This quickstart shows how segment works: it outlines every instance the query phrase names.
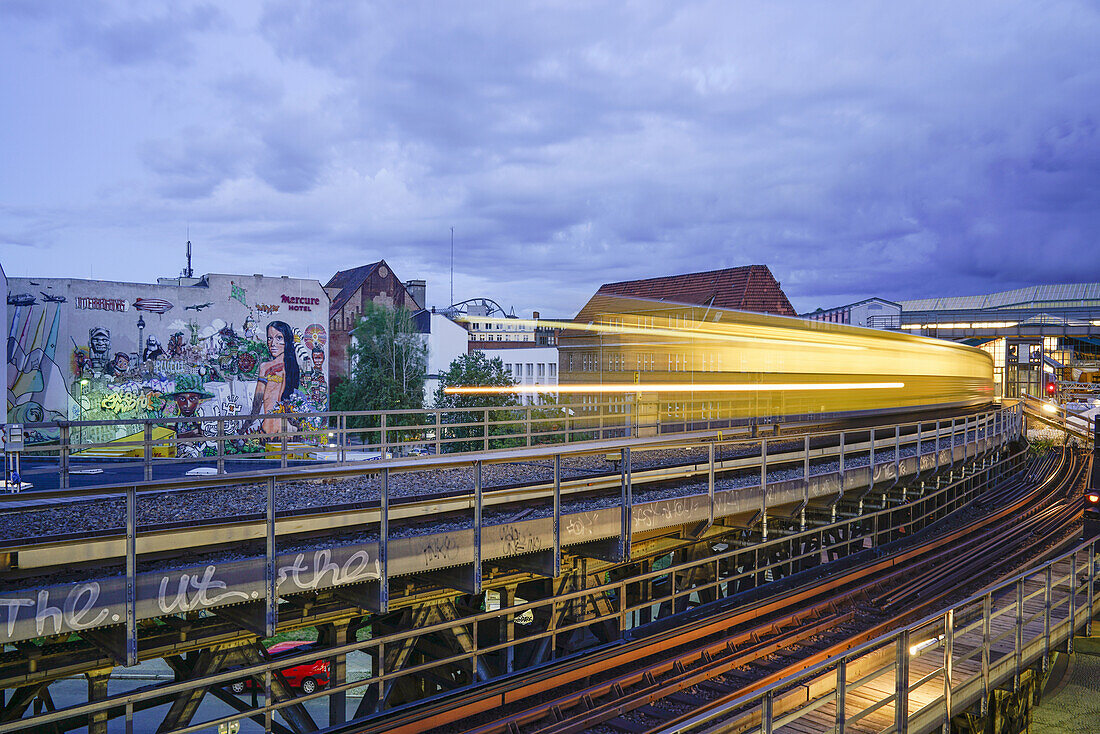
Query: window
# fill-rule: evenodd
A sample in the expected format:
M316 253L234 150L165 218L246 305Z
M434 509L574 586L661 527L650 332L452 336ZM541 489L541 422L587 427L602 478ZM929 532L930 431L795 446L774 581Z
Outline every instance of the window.
M549 363L549 377L553 378L556 377L557 365L556 363Z
M537 370L537 376L541 378L541 377L545 377L545 373L546 365L545 363L538 363Z
M533 377L533 363L526 363L526 376L529 378Z

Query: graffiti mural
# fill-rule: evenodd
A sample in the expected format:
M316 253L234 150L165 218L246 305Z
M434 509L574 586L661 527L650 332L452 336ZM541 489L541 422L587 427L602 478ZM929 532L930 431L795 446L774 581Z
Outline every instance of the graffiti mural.
M226 453L263 452L263 435L280 432L284 419L290 432L321 429L322 420L299 415L328 410L326 330L320 323L275 321L254 306L248 306L242 284L225 281L219 305L213 286L192 296L193 288L171 288L173 298L151 285L139 296L123 299L84 296L70 300L80 311L54 299L40 300L32 296L9 298L7 402L10 420L28 423L66 419L83 421L174 418L195 419L174 422L177 438L195 439L179 443L179 456L194 456L216 453L217 423L203 418L234 416L225 432L247 434L247 438L226 443ZM107 442L133 432L133 426L84 427L81 443ZM57 430L32 437L38 441L57 440ZM278 288L285 288L287 279L278 279ZM261 414L281 414L277 417L260 418Z
M32 295L17 295L8 297L10 320L7 342L7 412L9 421L27 423L56 421L67 418L66 407L69 402L67 353L57 351L61 328L63 303L49 298L41 304ZM58 439L57 431L36 431L29 438L39 442ZM61 406L60 410L45 407Z

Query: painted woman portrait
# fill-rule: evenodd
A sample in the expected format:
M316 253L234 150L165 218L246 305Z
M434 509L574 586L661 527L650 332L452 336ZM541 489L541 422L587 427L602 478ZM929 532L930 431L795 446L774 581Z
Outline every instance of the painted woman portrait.
M273 413L280 404L289 400L300 384L300 369L295 355L293 331L289 325L282 321L272 321L266 326L267 346L271 356L270 360L261 364L258 369L257 383L252 406L252 414ZM260 430L264 433L272 434L280 431L280 418L270 417L263 420Z

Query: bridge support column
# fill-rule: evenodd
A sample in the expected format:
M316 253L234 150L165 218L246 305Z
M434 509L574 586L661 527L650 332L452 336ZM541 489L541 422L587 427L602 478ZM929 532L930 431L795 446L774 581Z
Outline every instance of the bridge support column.
M107 689L111 668L90 671L86 674L88 689L88 703L94 703L107 698L108 693ZM108 710L101 710L90 715L88 719L88 734L107 734L108 728Z
M319 626L318 630L320 643L328 647L336 647L348 644L351 638L355 633L355 627L348 620ZM346 719L346 692L341 691L328 696L329 720L329 726L345 723ZM340 686L346 682L346 654L338 654L329 659L329 685L333 687Z

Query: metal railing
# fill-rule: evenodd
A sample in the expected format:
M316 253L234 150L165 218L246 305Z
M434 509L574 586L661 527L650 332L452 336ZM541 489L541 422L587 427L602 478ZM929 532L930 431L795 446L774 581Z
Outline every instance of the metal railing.
M832 414L745 417L730 401L677 400L674 410L662 410L661 404L639 401L629 394L624 399L548 404L435 409L234 415L27 423L22 426L26 435L48 440L27 441L23 458L57 463L59 488L69 488L75 464L113 460L143 467L143 480L153 481L156 467L177 464L212 467L217 474L227 473L227 461L244 470L256 459L276 460L281 469L301 460L336 462L397 457L415 450L428 453L474 453L517 447L564 445L590 440L684 433L702 430L729 429L755 437L761 430L779 432L837 418ZM269 434L251 430L265 419L278 420L280 430ZM104 440L90 440L95 431L112 437Z
M1073 635L1080 629L1091 635L1092 618L1100 609L1095 590L1100 574L1097 539L1092 539L1055 558L910 625L877 638L765 688L706 711L662 734L728 731L733 717L742 724L735 729L748 734L768 734L796 721L813 719L812 727L820 727L822 717L832 716L831 732L842 734L850 727L877 714L890 716L894 724L884 729L902 734L909 732L950 731L951 717L978 703L985 714L990 690L1011 680L1018 689L1023 671L1038 661L1045 671L1051 652L1063 645L1072 653ZM891 693L879 693L871 683L886 676Z
M918 457L936 453L936 468L953 469L947 484L910 498L908 503L754 544L750 548L734 547L714 555L536 601L513 603L501 608L362 641L281 657L274 661L204 677L198 681L178 682L121 694L18 721L0 723L0 734L112 709L125 711L129 732L136 706L144 702L208 686L223 686L252 675L264 680L262 703L250 709L174 730L174 734L203 730L261 714L269 721L279 709L316 699L377 686L378 701L397 678L445 665L455 665L470 671L471 681L486 680L478 661L501 653L516 643L539 643L548 646L548 659L559 657L558 640L566 634L610 619L620 634L695 603L705 595L717 600L804 569L830 553L845 555L858 549L873 548L931 524L970 501L1024 461L1024 452L1009 456L977 458L982 441L989 449L1019 435L1020 413L1017 405L986 415L946 423L952 428L915 423L917 431L904 437L896 430L895 459L905 444L916 447ZM368 653L376 663L367 679L335 682L325 690L283 701L271 699L272 676L279 669L357 653ZM420 635L459 630L472 645L468 651L407 668L386 670L386 650ZM125 665L137 664L136 585L133 580L137 562L135 513L138 491L146 488L126 487L126 569L127 577ZM275 633L278 621L275 557L274 477L267 477L265 616L267 636ZM479 645L478 625L516 625L516 640L489 645ZM642 583L661 589L660 580L679 575L707 580L685 589L669 583L667 592L643 598L637 592ZM382 542L388 526L386 489L389 467L359 468L355 471L382 473ZM563 453L555 453L555 535L560 504L559 469ZM940 465L941 439L949 439L951 462ZM630 482L629 449L624 449L624 495ZM959 478L955 478L955 448L961 448L966 462L959 465ZM599 597L611 604L605 615L589 600ZM844 472L844 432L833 432L840 435L840 471ZM766 453L762 451L761 481L768 483ZM381 589L388 589L383 550ZM478 522L482 516L478 503L474 510ZM955 441L960 432L965 440L960 447ZM555 543L554 552L560 555L560 540ZM480 461L464 459L476 468ZM760 563L774 555L778 560ZM700 568L711 573L691 573Z
M1025 393L1022 398L1022 404L1027 414L1040 421L1085 441L1091 441L1093 432L1093 421L1086 417L1053 402L1049 402Z

